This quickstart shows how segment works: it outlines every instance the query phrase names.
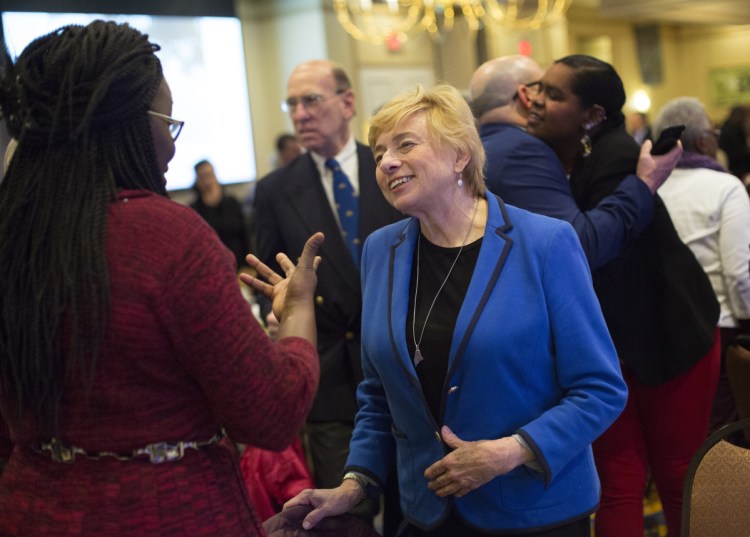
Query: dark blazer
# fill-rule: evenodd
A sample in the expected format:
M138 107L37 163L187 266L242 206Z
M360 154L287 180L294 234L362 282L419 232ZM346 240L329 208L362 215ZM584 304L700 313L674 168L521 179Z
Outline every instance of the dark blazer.
M657 194L655 198L655 214L653 220L640 235L629 244L618 258L593 273L594 286L619 356L642 383L653 385L663 383L685 372L708 352L712 345L719 314L719 306L708 277L688 247L680 240L664 203ZM615 189L624 176L635 170L640 148L620 123L594 137L591 157L578 161L571 175L571 189L581 209L590 209Z
M590 210L582 211L574 199L562 165L552 149L540 140L514 125L503 123L482 125L480 131L481 139L487 155L486 176L487 188L508 203L536 213L564 220L572 224L580 240L590 266L593 271L615 258L626 244L646 227L652 219L654 206L653 197L647 186L633 174L626 177L611 194Z
M319 252L323 260L317 271L318 283L315 295L318 348L321 364L320 387L308 419L312 421L352 421L357 409L355 395L357 385L362 378L360 346L361 291L359 273L341 235L338 224L325 193L317 167L309 154L303 154L284 168L274 171L257 183L254 206L257 238L257 256L265 263L278 270L275 255L279 252L284 252L294 259L300 254L307 239L315 232L322 231L325 235L325 240ZM363 242L367 236L380 227L400 220L405 217L386 201L375 180L375 163L369 147L358 143L360 214L360 238Z

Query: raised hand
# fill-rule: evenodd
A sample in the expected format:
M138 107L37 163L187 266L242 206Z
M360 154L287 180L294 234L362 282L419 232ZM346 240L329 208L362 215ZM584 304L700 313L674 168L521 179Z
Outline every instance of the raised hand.
M239 276L242 281L271 300L273 313L279 321L278 338L293 336L302 337L316 345L316 333L313 297L317 282L316 270L321 260L317 252L324 239L323 233L317 232L309 238L296 265L284 253L279 253L276 258L285 274L285 278L278 274L251 254L246 257L249 266L256 270L257 278L244 273Z
M637 167L636 174L648 187L652 194L656 193L657 189L666 181L682 155L683 149L681 142L677 142L676 146L664 155L656 156L651 154L652 143L650 140L646 140L641 147L641 150Z

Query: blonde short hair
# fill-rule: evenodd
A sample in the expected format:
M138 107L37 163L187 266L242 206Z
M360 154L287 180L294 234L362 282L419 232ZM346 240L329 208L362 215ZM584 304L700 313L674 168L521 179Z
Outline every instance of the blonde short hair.
M401 122L419 112L424 112L431 141L437 145L450 147L462 155L469 155L470 159L462 174L463 181L472 195L482 195L485 189L484 176L485 154L470 107L458 90L451 86L443 84L429 90L419 85L415 90L398 95L389 101L370 119L369 144L373 150L380 136L395 129Z

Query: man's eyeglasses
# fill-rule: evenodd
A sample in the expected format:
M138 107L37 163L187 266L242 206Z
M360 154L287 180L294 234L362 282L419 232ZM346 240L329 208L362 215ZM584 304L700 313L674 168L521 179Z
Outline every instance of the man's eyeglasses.
M529 98L533 98L539 94L542 90L542 85L541 81L537 81L528 84L524 84L525 88L527 88L527 93ZM511 102L514 102L519 99L519 93L520 92L516 91L511 98Z
M184 121L173 118L167 115L163 114L150 110L148 110L148 114L163 120L168 124L169 133L174 141L178 138L184 125Z
M281 102L281 108L284 113L292 113L296 108L298 104L302 104L305 109L309 111L313 110L320 106L320 104L329 98L331 96L326 96L314 93L309 94L298 97L289 97ZM334 95L339 95L345 93L348 89L337 89Z
M705 133L713 135L716 139L719 139L721 135L721 130L719 129L710 128L708 129L704 129Z

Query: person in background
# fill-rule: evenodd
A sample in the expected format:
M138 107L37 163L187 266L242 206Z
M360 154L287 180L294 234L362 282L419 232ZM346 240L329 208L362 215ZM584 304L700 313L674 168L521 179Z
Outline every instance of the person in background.
M629 387L627 407L615 422L594 444L594 453L602 487L601 505L595 518L596 537L642 537L644 532L643 501L647 478L650 469L659 494L670 534L679 535L684 474L693 455L706 436L719 369L718 304L706 274L688 247L681 241L660 198L656 195L654 220L616 259L593 273L594 285ZM530 110L527 128L553 148L570 178L571 192L582 210L590 210L614 190L626 176L635 172L639 154L652 148L649 140L641 148L625 130L622 109L626 99L622 81L612 65L587 55L571 55L552 63L538 83L529 87Z
M750 142L750 133L747 128L750 121L750 117L747 106L738 105L731 108L729 115L722 125L720 130L719 147L725 154L727 158L729 171L743 181L746 187L750 187Z
M358 388L359 409L343 481L334 489L305 491L287 504L312 506L302 526L312 528L325 517L342 514L383 483L397 465L402 510L410 536L534 535L548 537L589 537L589 517L598 504L599 488L590 443L610 425L625 404L626 391L613 346L592 287L588 266L577 236L569 224L510 206L485 190L483 176L485 156L470 109L457 89L443 85L431 90L420 88L391 99L371 120L369 140L378 166L377 181L390 204L411 217L377 231L368 238L362 259L364 312L362 344L365 379Z
M285 166L302 154L302 148L293 134L283 133L276 138L276 149L277 153L276 158L275 168L279 168Z
M211 536L264 536L239 476L236 450L228 440L281 450L296 436L312 401L319 377L313 299L316 252L324 236L315 233L307 242L296 267L285 255L279 259L287 277L272 276L269 286L249 277L245 280L270 297L280 322L278 342L272 342L252 315L237 285L235 260L197 213L167 198L165 176L183 122L172 117L172 96L156 53L160 48L127 24L97 21L85 26L66 26L31 42L14 62L5 53L0 64L0 108L18 145L5 180L0 185L0 295L0 435L7 433L14 446L0 480L0 535L25 537L48 535L151 537L170 535Z
M654 127L656 136L666 127L679 124L687 127L681 139L685 150L668 182L659 189L659 194L665 203L679 236L690 248L708 275L721 308L719 323L721 334L721 348L722 366L712 412L711 431L740 419L726 374L725 359L727 348L739 334L750 334L750 200L743 184L716 161L719 134L712 124L702 103L697 98L681 97L668 102L660 111Z
M321 375L320 387L304 427L316 487L332 487L338 485L342 476L357 407L355 393L362 376L360 345L362 307L359 270L361 243L376 229L403 218L402 214L390 206L379 189L375 177L375 164L370 149L354 140L349 124L355 112L355 95L348 76L341 67L327 60L311 60L295 67L288 80L286 97L282 104L293 122L297 140L306 149L306 153L260 180L256 188L254 209L258 257L271 267L278 267L274 259L277 251L296 251L313 231L320 230L327 236L320 252L326 260L319 269L315 300ZM371 518L378 509L377 501L370 501L360 507L362 517ZM267 317L270 331L274 332L276 320L272 314Z
M239 202L231 196L225 194L223 187L219 182L215 173L213 165L208 160L202 160L194 165L196 176L193 188L197 194L196 200L190 205L216 232L220 240L234 255L238 269L247 268L245 257L250 250L248 230Z
M302 154L302 149L293 134L283 133L276 138L276 153L273 158L273 168L276 169L283 167ZM255 251L255 238L256 234L254 213L253 208L257 183L257 179L253 179L249 184L246 193L242 202L242 209L246 222L248 235L250 240L251 247L251 251Z
M653 140L652 130L646 114L642 112L631 112L626 118L626 131L632 136L636 142L640 145L647 140Z
M541 214L568 221L576 230L592 271L599 268L617 256L626 244L651 222L654 208L653 194L669 174L676 159L675 153L662 157L651 157L647 151L643 153L637 171L641 178L631 174L623 180L613 193L605 197L592 209L584 212L576 205L565 172L558 158L549 146L541 140L526 132L528 110L520 96L525 96L526 85L541 79L543 71L534 60L525 56L517 55L497 58L484 63L475 71L470 84L470 104L479 124L480 134L487 156L486 182L488 190L498 195L507 203Z

